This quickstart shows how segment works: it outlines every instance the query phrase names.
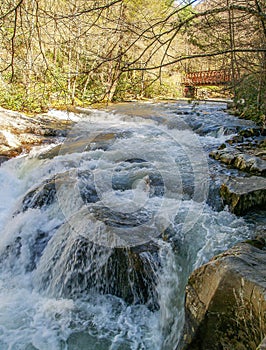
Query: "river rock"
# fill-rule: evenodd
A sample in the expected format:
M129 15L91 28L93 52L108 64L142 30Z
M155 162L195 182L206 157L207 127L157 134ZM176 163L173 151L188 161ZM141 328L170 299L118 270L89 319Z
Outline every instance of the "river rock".
M83 297L92 292L104 294L111 294L122 298L130 304L146 303L151 309L158 308L156 287L160 262L158 251L159 247L148 237L145 242L143 235L148 232L149 213L144 210L133 213L114 212L101 203L94 185L92 174L88 169L82 171L67 171L41 183L29 191L22 200L20 208L18 212L22 215L29 210L47 211L52 206L61 213L62 218L52 232L35 232L30 241L29 254L25 269L36 276L36 284L40 290L56 297L76 298ZM19 234L15 241L8 246L0 259L0 262L6 260L10 261L19 259L21 254L21 238ZM109 245L112 238L119 240L120 235L128 238L129 246ZM133 232L141 236L141 243L130 244L130 238L134 241ZM61 190L64 196L62 201ZM102 242L105 236L107 241Z
M225 183L223 183L220 189L220 193L224 203L229 206L230 211L237 215L241 215L245 213L249 210L255 208L265 208L266 202L266 179L262 177L254 176L243 178L238 177L234 178L230 177Z
M223 163L240 170L246 172L261 176L266 176L266 161L265 138L265 130L261 128L257 127L245 129L239 131L237 135L228 140L217 149L210 152L210 156L215 159Z
M244 153L238 150L233 148L228 147L224 149L213 150L215 151L210 152L210 156L215 159L220 161L225 164L230 165L240 170L252 173L253 174L265 176L266 174L266 160L262 157L264 157L264 152L256 150L254 150L254 154L250 154Z
M27 152L35 145L50 141L51 142L54 137L62 136L66 136L67 130L74 124L68 120L59 120L53 117L44 114L33 117L29 117L24 114L0 108L0 156L2 161L18 155L23 152Z
M221 349L248 350L255 350L265 336L266 329L266 249L264 237L244 243L239 244L222 254L215 257L209 262L194 271L190 277L186 288L184 336L182 345L177 349L190 350L216 350Z
M114 144L115 141L129 136L131 132L129 131L122 131L114 128L112 132L107 132L103 130L98 132L100 133L95 135L83 131L85 130L81 130L81 134L74 137L74 135L69 135L69 137L65 143L57 145L54 147L39 154L38 158L43 159L51 159L59 155L62 155L86 151L100 149L105 151Z
M88 236L87 232L74 229L66 223L56 232L45 248L42 256L37 266L35 273L36 278L35 282L40 290L56 297L76 298L85 297L89 293L111 294L122 298L127 302L131 304L145 304L153 309L158 307L156 287L159 267L158 247L152 242L135 247L123 248L116 247L112 248L94 243L85 236Z

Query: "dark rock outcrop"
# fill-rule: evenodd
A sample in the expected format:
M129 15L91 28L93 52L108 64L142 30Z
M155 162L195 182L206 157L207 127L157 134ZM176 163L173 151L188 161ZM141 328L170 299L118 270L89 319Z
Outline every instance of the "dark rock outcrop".
M55 204L55 210L62 210L62 219L51 232L33 232L30 242L24 242L27 246L30 253L27 262L23 262L26 270L34 274L37 288L41 291L57 297L77 298L84 297L90 292L105 294L111 294L123 298L126 302L134 304L144 303L153 310L158 308L156 285L160 267L159 248L157 244L151 240L149 234L146 241L131 247L122 247L118 244L113 246L106 244L111 242L112 238L119 240L119 236L135 240L131 233L140 234L142 240L142 231L146 232L146 222L149 218L148 212L127 213L113 212L101 203L94 185L91 172L87 170L77 172L68 171L45 181L29 191L22 200L18 213L24 214L29 210L38 210L45 211ZM0 263L8 262L21 259L21 238L19 234L10 244L0 258ZM64 203L60 202L60 192L69 193L75 186L79 200L75 196L75 191L70 196L73 202L64 207Z
M55 156L69 154L73 153L86 151L100 149L106 151L117 139L121 139L128 136L131 132L121 131L117 129L115 129L111 132L102 131L96 135L91 135L87 132L81 131L81 135L68 135L70 136L65 143L58 145L47 151L47 150L42 153L38 156L41 159L51 159L55 157ZM73 137L73 140L70 139Z
M252 177L241 177L229 178L226 182L221 185L220 194L224 204L229 206L230 211L238 215L246 214L244 213L255 208L261 208L265 207L266 201L266 182L265 178L266 174L266 159L265 130L258 127L256 128L244 129L238 132L238 134L223 144L217 149L210 152L210 156L231 168L235 168L247 174Z
M158 308L157 299L156 287L158 275L159 261L157 253L158 247L152 243L134 248L111 248L98 245L81 236L77 235L74 239L69 237L66 229L68 225L64 225L60 229L68 238L63 242L61 247L51 247L56 240L56 236L48 244L41 259L36 271L37 283L41 289L54 296L71 298L86 297L89 291L102 294L111 294L122 298L127 302L131 304L141 304L146 303L151 309ZM48 263L51 258L53 263ZM53 253L51 256L51 249Z
M99 198L95 186L92 180L92 173L87 170L77 172L75 171L67 171L51 178L45 181L29 191L24 197L22 201L22 207L19 212L23 211L23 212L30 208L34 209L37 208L44 208L54 203L57 199L57 191L62 187L68 188L72 186L77 186L78 191L80 195L81 203L82 204L98 202Z
M230 178L224 183L222 185L220 189L220 193L224 203L228 205L231 212L235 213L237 215L241 215L245 214L248 210L256 208L265 208L266 204L266 179L262 177L252 176L253 177L237 178Z
M265 337L266 329L266 252L265 239L261 237L250 241L239 244L222 254L215 257L209 262L192 273L186 289L186 301L185 305L186 315L183 343L178 349L194 350L243 349L255 350Z

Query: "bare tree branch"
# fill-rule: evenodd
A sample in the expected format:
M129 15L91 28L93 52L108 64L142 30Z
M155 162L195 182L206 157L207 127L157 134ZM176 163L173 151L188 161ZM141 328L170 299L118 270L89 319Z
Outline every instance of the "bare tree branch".
M175 59L170 62L168 62L154 66L147 67L143 68L136 67L130 68L125 68L124 71L137 70L142 71L140 70L145 70L150 71L160 69L174 64L185 60L189 60L197 58L215 57L227 54L232 53L232 51L236 53L251 53L266 52L266 49L262 48L252 49L248 49L236 48L233 50L224 50L206 53L202 53L183 56Z
M12 12L15 12L18 8L22 4L24 0L21 0L17 3L19 4L17 4L7 12L4 14L0 16L0 19L4 19L4 18L9 16Z

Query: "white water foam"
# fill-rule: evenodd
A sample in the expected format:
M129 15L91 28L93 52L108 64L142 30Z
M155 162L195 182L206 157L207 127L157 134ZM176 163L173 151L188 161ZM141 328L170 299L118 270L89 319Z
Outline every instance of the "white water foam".
M99 132L99 117L102 130L112 131L116 128L132 132L125 138L118 139L105 151L101 149L88 149L81 153L74 151L68 154L60 153L52 159L37 158L44 150L33 151L29 156L13 159L2 164L0 168L1 192L0 217L1 236L0 247L1 254L0 277L0 350L63 350L140 350L172 350L176 345L180 336L184 319L183 301L185 284L191 271L207 261L215 254L227 248L250 234L245 222L226 211L217 212L205 204L204 197L193 194L184 196L184 184L188 177L182 178L182 170L189 177L194 169L193 181L209 180L207 172L201 179L201 167L206 165L205 159L194 155L195 150L191 146L192 130L173 130L170 134L165 126L158 127L158 123L138 117L133 118L138 124L133 123L130 117L101 112L88 117L88 122L93 124L93 130ZM129 305L116 296L88 293L86 299L81 298L73 299L53 296L38 290L33 277L36 270L29 267L32 257L32 251L41 232L51 236L56 235L58 228L66 219L57 200L49 205L21 210L23 197L30 191L59 174L67 179L64 189L65 210L70 213L78 213L81 207L86 210L87 206L78 198L80 190L76 187L78 172L88 170L95 175L101 171L101 179L119 178L118 184L130 173L132 177L132 187L101 192L104 203L117 211L127 201L129 208L122 207L126 213L130 213L130 201L143 209L152 211L160 209L161 218L166 220L168 227L162 239L154 237L160 247L159 255L162 264L158 287L160 310L156 311L151 310L145 305ZM157 169L167 183L167 189L162 196L147 196L146 187L140 182ZM5 258L5 250L15 242L17 237L21 251L19 255L15 253ZM147 167L139 167L123 160L138 158L149 161ZM218 141L209 137L207 143ZM170 165L178 164L176 172ZM121 159L117 154L123 150ZM200 149L200 141L195 148ZM184 221L188 225L184 231ZM142 191L140 196L135 191ZM202 136L201 142L207 139Z

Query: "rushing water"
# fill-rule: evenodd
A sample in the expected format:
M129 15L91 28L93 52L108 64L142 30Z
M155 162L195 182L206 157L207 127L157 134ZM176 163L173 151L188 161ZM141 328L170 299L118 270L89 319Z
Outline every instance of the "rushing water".
M223 209L217 195L217 188L229 171L208 157L208 152L248 124L225 113L225 104L213 103L194 105L180 102L167 104L123 104L107 111L92 111L79 115L51 111L59 117L75 119L76 123L67 137L57 145L35 149L27 156L22 156L4 163L0 167L1 192L0 223L1 230L0 257L0 350L49 350L66 349L73 350L141 350L173 350L177 346L184 320L183 302L185 285L192 270L209 260L215 254L250 236L249 223Z

